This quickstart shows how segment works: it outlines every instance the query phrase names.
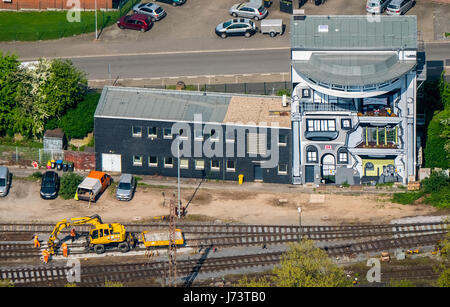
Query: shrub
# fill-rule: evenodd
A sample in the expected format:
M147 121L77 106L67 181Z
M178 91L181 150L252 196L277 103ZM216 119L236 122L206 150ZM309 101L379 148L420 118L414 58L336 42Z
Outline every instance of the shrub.
M78 186L82 181L83 177L75 173L65 173L61 178L59 195L64 199L69 199L74 197Z
M421 191L409 191L411 192L394 193L392 200L393 202L401 204L411 204L422 196L423 196L424 193Z
M100 93L90 93L85 96L84 100L78 103L75 107L68 110L66 114L61 117L60 119L54 118L47 123L45 127L47 129L54 129L58 127L62 128L65 134L69 139L76 138L84 138L89 133L93 131L94 125L94 114L100 97Z
M435 171L431 173L429 177L424 179L421 183L425 193L437 192L438 191L449 184L450 184L450 178L443 172L442 171Z

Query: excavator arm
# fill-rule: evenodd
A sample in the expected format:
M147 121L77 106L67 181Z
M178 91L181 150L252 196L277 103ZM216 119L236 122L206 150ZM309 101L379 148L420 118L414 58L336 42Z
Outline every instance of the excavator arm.
M48 240L48 246L50 254L54 254L55 242L59 233L65 228L68 227L79 225L88 224L95 226L103 224L99 215L95 215L88 217L72 218L69 222L66 218L57 223L52 232Z

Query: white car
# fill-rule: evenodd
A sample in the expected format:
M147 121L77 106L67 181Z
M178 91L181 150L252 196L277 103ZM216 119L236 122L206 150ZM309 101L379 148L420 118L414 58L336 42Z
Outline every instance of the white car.
M258 3L248 2L243 2L245 3L236 4L231 7L229 11L230 15L234 16L232 17L237 17L252 18L256 20L260 20L264 18L268 15L268 12L266 8L262 5L256 4Z

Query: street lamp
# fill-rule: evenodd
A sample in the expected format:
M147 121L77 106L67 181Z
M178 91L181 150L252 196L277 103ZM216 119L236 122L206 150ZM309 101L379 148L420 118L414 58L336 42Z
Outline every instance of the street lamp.
M300 207L298 207L299 223L299 243L301 242L302 238L302 233L301 218L301 211L302 211Z
M177 161L178 167L178 181L177 185L178 193L178 217L180 220L181 216L181 207L180 190L180 136L178 136L178 144L177 149L178 163Z

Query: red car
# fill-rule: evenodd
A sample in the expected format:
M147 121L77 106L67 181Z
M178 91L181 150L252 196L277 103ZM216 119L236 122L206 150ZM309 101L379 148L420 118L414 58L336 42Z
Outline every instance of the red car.
M144 32L150 29L153 25L154 24L148 16L143 14L134 14L130 15L126 15L121 17L117 23L118 27L122 29L126 29L124 28L139 30L142 32Z

